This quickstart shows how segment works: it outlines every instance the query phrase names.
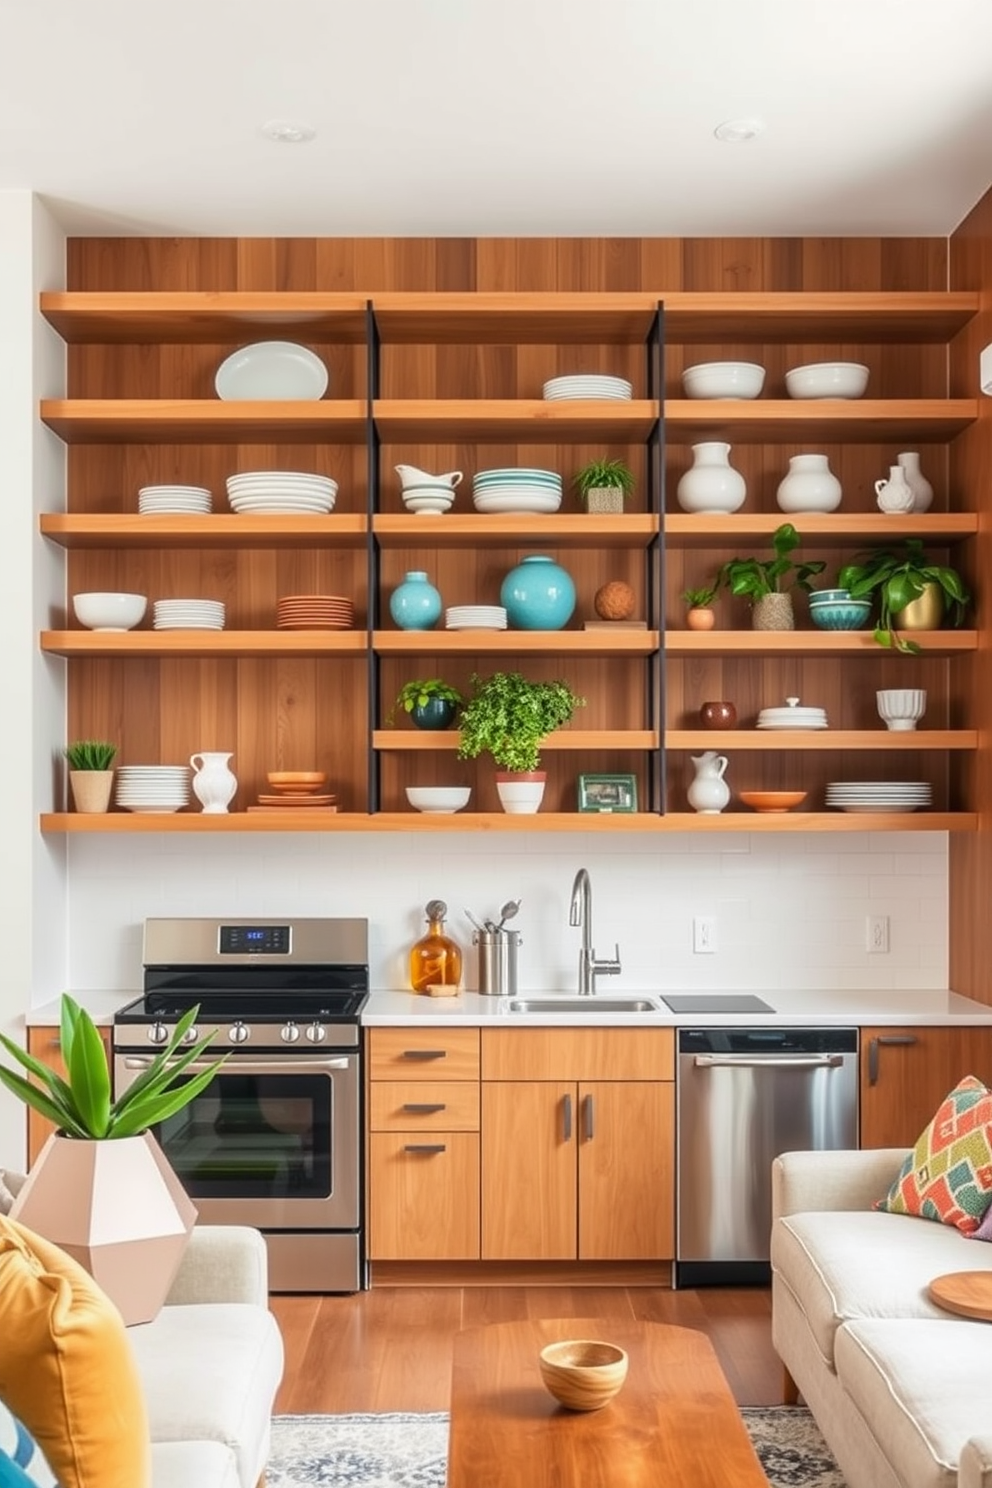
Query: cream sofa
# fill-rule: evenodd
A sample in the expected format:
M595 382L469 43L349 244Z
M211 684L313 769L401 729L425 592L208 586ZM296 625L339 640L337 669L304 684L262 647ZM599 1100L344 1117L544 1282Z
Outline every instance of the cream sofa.
M851 1488L992 1488L992 1324L957 1318L929 1300L926 1286L935 1276L955 1270L992 1270L992 1244L968 1239L952 1228L936 1222L871 1210L872 1201L884 1196L906 1155L905 1149L787 1153L773 1163L772 1292L772 1337L789 1376L813 1413Z
M268 1307L267 1254L263 1236L252 1228L229 1226L195 1227L166 1305L152 1322L127 1329L143 1385L152 1442L152 1488L255 1488L263 1476L269 1450L271 1414L284 1363L282 1336Z

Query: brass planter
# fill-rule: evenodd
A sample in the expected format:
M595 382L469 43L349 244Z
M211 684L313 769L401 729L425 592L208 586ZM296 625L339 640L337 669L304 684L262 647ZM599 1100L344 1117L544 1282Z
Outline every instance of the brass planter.
M926 584L923 593L893 616L893 622L896 628L902 631L934 630L940 627L944 613L944 598L942 589L938 583L931 581Z

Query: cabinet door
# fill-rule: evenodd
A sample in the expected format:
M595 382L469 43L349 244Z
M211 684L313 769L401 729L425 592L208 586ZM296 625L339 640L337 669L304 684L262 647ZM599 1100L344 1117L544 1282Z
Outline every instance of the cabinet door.
M482 1096L482 1258L486 1260L553 1260L576 1258L576 1115L577 1087L570 1082L506 1083L483 1083Z
M860 1126L862 1147L908 1146L914 1143L945 1096L964 1076L972 1074L987 1084L992 1084L992 1027L865 1027L861 1031L860 1086Z
M578 1159L579 1183L579 1260L652 1260L672 1258L674 1251L674 1084L655 1082L582 1083L579 1088Z
M65 1078L66 1070L61 1053L60 1030L54 1026L36 1026L27 1029L27 1048L29 1053L41 1063ZM27 1108L27 1130L28 1168L32 1167L48 1137L54 1129L53 1124L34 1110ZM110 1057L111 1027L100 1027L98 1031L103 1042L109 1065Z
M370 1139L369 1210L369 1252L372 1260L477 1260L479 1256L479 1139L475 1133L423 1133L374 1133Z

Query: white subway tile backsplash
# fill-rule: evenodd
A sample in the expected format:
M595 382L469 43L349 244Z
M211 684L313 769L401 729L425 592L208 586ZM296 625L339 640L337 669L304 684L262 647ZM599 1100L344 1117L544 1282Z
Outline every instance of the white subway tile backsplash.
M567 924L571 884L578 866L587 866L592 880L594 945L605 956L618 941L625 971L609 990L832 988L939 988L947 984L947 834L822 833L619 834L609 839L589 832L553 838L541 833L452 836L426 834L275 834L256 837L76 836L69 839L69 984L77 989L136 987L140 979L141 926L151 915L355 915L369 918L372 982L377 987L404 988L408 948L424 929L423 906L429 898L441 897L449 906L449 928L465 949L466 985L476 986L476 959L464 907L489 916L508 898L521 896L520 990L557 990L574 986L580 933ZM890 916L891 951L885 956L866 953L865 916L869 911ZM715 915L719 950L710 956L692 953L692 920L698 914Z

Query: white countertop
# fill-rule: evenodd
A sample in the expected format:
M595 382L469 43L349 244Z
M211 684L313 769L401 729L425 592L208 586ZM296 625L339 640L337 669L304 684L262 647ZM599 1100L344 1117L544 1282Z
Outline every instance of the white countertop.
M509 1010L509 999L464 992L455 997L436 998L396 991L373 991L361 1017L363 1027L435 1026L440 1027L479 1026L706 1027L920 1025L992 1025L992 1008L947 990L903 992L854 990L844 991L818 991L758 993L774 1008L774 1013L672 1013L661 1003L657 1012L619 1013L611 1009L611 1000L636 997L651 1000L663 994L637 991L620 994L602 993L588 999L589 1011L519 1014ZM72 993L98 1025L110 1023L116 1010L136 997L138 992L94 991ZM54 1000L31 1009L24 1016L25 1026L53 1026L59 1023L59 1000ZM521 992L521 999L547 999L555 993Z

